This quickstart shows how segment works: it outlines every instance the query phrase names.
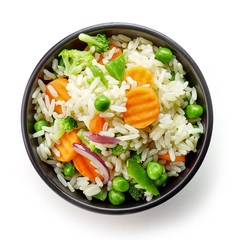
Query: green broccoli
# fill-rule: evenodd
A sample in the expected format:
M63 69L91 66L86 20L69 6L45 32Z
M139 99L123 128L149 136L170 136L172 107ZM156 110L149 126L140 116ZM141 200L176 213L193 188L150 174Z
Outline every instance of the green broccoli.
M95 51L99 53L102 52L107 52L109 48L110 43L109 39L108 41L105 34L99 34L95 36L90 36L86 34L82 33L77 37L80 39L80 40L87 43L90 49L93 45L95 47Z
M136 160L139 164L141 161L141 154L137 154L137 152L135 151L131 151L131 155L129 159L133 159Z
M77 122L75 119L69 116L68 116L64 119L58 119L57 122L57 131L55 135L55 140L58 140L66 131L67 133L72 131L73 130L78 127Z
M145 189L140 188L136 188L135 185L136 184L132 184L131 186L130 184L130 187L128 191L132 198L133 198L137 201L144 200L145 198L144 194L145 190Z
M86 51L82 51L71 49L72 50L65 49L61 52L60 52L58 56L61 56L63 60L63 62L65 66L65 75L69 76L78 74L87 67L92 65L92 61L94 58L90 52Z
M114 156L120 155L122 153L126 152L126 148L125 150L121 145L118 144L117 146L111 149Z

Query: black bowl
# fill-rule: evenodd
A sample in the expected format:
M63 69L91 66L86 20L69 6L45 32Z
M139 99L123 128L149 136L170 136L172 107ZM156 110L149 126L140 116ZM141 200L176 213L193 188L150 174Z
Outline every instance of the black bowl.
M213 114L211 98L206 82L200 70L194 61L184 49L171 39L157 31L143 26L125 23L106 23L88 27L80 30L68 36L59 42L48 51L39 62L31 75L26 87L22 103L21 120L23 138L27 152L32 163L38 173L49 187L63 198L77 206L91 211L108 214L119 214L132 213L145 210L158 205L173 197L177 193L190 181L197 171L202 163L206 154L211 138L213 123ZM71 192L59 182L52 167L41 161L36 152L37 140L32 138L32 127L34 123L33 115L34 111L34 107L31 102L31 96L37 86L36 77L42 77L43 68L51 65L52 58L57 56L60 51L65 48L72 49L70 48L84 49L85 45L77 38L80 33L96 34L101 33L105 33L109 36L110 35L122 33L133 38L140 36L152 41L156 45L170 48L182 64L186 72L186 79L190 82L190 86L195 86L198 94L198 103L204 106L204 114L202 118L202 122L204 127L204 131L198 143L197 152L189 154L186 161L186 170L180 173L179 178L169 178L165 187L160 188L160 195L154 198L149 202L144 201L140 202L136 202L131 200L126 201L123 205L118 206L114 206L106 202L93 201L88 201L80 191Z

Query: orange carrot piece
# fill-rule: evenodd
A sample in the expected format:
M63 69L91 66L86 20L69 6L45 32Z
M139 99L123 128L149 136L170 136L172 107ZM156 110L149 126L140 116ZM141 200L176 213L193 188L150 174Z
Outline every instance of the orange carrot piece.
M51 103L52 98L53 99L55 99L55 101L59 101L58 100L62 101L64 100L65 102L69 100L72 97L70 97L66 88L67 84L68 84L68 80L64 78L58 78L48 83L46 87L46 93L49 97ZM62 111L62 110L60 105L56 105L58 106L55 106L54 111L61 115ZM53 87L57 93L57 95L56 97L51 93L50 88L49 86Z
M158 155L158 159L162 160L166 160L168 162L172 162L170 158L170 157L169 153L167 153L163 155ZM175 159L175 161L180 161L185 162L185 155L179 155L181 156L176 156Z
M126 95L127 99L127 101L126 105L127 111L123 113L123 116L125 123L130 125L136 128L144 128L151 124L153 122L158 118L160 110L160 104L158 99L153 89L148 87L136 87L128 92Z
M125 74L124 78L126 81L126 77L130 77L135 81L137 82L137 86L141 86L143 85L150 84L150 87L153 87L153 78L152 73L146 68L141 66L137 66L129 69Z
M103 126L105 122L106 122L104 118L103 118L98 115L100 114L96 115L90 120L89 125L89 131L93 133L98 133L102 131L103 130Z
M111 44L109 46L109 50L110 50L114 47L118 49L119 51L113 54L112 58L108 61L110 61L120 56L121 54L122 56L122 52L121 49L116 46L117 45ZM97 62L102 65L104 65L103 61L104 55L103 57L103 53L100 53L100 56Z
M92 181L95 181L95 178L98 177L102 180L104 178L95 171L96 169L90 162L90 160L83 156L79 154L78 154L73 158L73 162L76 169L84 176L89 178L91 182Z
M60 152L60 156L58 157L53 153L56 158L58 161L67 162L71 161L77 154L77 152L72 148L72 144L74 143L78 143L81 144L81 141L77 135L77 131L75 130L74 130L69 133L65 133L59 140L60 140L60 144L55 144L54 147Z

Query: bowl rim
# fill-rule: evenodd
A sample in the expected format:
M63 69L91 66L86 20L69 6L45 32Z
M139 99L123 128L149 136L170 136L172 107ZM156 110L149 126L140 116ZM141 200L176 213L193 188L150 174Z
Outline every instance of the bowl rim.
M21 129L25 147L32 164L37 172L44 181L53 191L66 200L74 205L90 211L106 214L127 214L134 213L146 210L161 204L174 196L189 183L198 170L202 163L208 150L212 134L213 124L213 110L211 98L209 90L204 77L196 63L192 58L180 45L170 38L156 30L145 26L131 23L119 22L108 22L89 26L75 32L67 36L57 43L50 49L46 53L37 64L32 73L26 85L22 101L21 110ZM147 33L164 41L172 46L187 60L197 75L203 91L204 97L206 101L207 118L206 125L206 131L202 149L201 150L195 164L183 180L166 194L151 201L138 206L123 208L105 208L88 204L75 199L62 190L45 175L41 169L40 164L35 160L33 151L30 146L29 136L27 129L27 104L32 86L38 74L50 56L57 50L68 42L76 38L81 32L86 33L104 30L108 29L129 29Z

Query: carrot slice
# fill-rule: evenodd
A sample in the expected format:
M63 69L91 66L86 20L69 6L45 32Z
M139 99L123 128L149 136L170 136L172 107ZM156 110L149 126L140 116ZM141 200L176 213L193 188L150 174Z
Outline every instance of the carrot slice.
M83 156L79 154L78 154L73 158L73 162L76 169L84 176L89 178L91 182L92 181L95 181L95 178L98 177L102 180L104 178L95 171L96 169L90 162L90 160Z
M158 99L153 89L148 87L136 87L128 92L126 95L127 99L127 101L126 105L127 111L123 113L123 116L125 123L130 125L136 128L144 128L149 125L157 119L159 115L160 109L160 104Z
M55 99L55 101L62 101L64 100L65 102L69 100L72 97L70 97L66 88L67 84L68 84L68 80L64 78L58 78L48 83L46 87L46 93L49 97L51 103L52 98L53 99ZM61 115L62 111L62 110L60 105L56 105L58 106L55 106L54 111ZM52 91L54 92L55 89L56 93L57 94L53 94ZM50 89L50 88L52 88L51 92Z
M59 157L54 154L56 153L53 153L56 158L58 161L67 162L71 161L77 154L77 152L72 148L72 144L74 143L78 143L81 144L81 141L77 135L77 131L75 130L74 130L69 133L65 133L59 140L60 140L60 144L55 144L54 147L60 152L60 156Z
M168 162L172 162L170 157L169 153L167 153L163 155L158 155L158 159L166 160ZM175 161L180 161L185 162L185 155L179 155L181 156L176 156L175 159Z
M117 45L111 44L110 43L109 50L110 50L114 47L118 49L119 51L113 54L112 58L108 61L110 61L120 56L121 54L122 56L122 52L121 49L116 46ZM100 53L100 56L97 62L102 65L104 65L103 61L104 57L103 53Z
M103 129L104 123L106 122L104 118L100 117L99 115L95 115L90 121L89 124L89 128L90 132L94 133L98 133L102 131Z
M135 81L137 82L137 86L141 86L146 84L150 84L150 87L153 87L153 78L152 73L146 68L141 66L137 66L129 69L125 74L124 78L126 81L126 77L130 77Z

